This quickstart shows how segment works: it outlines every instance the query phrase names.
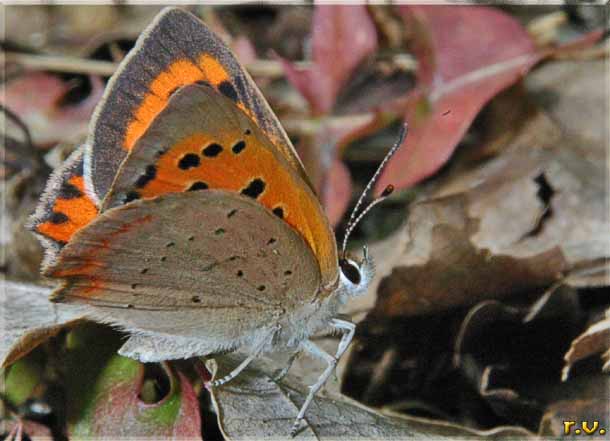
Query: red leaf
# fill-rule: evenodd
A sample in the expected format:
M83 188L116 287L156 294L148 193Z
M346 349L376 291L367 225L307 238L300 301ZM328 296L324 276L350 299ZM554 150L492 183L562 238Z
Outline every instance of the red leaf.
M344 213L348 208L351 196L352 181L349 171L343 162L339 160L335 160L327 173L322 196L323 203L330 223L333 227L339 223Z
M348 168L337 157L346 145L379 127L382 123L375 113L323 120L320 129L316 134L313 145L320 146L329 146L321 150L325 153L318 155L317 168L323 170L320 192L322 196L322 201L330 222L333 227L338 224L349 205L352 191L352 181ZM328 158L324 157L326 153Z
M63 103L62 101L75 85L69 81L64 81L58 76L40 72L28 73L6 84L0 91L0 102L5 105L20 117L30 130L35 144L44 146L68 139L72 136L77 136L86 132L88 123L95 106L103 94L104 85L100 78L91 76L90 79L92 88L88 97L77 103L73 104Z
M379 192L390 183L399 188L406 188L433 174L446 162L480 110L491 98L523 76L544 54L536 50L530 37L517 21L500 11L490 7L468 6L403 6L401 12L407 24L413 26L416 40L414 49L420 63L417 88L408 95L406 118L410 126L410 132L403 147L388 165L377 184L376 188Z
M312 67L306 70L299 69L286 60L282 60L287 78L302 95L306 98L315 114L328 113L332 108L340 89L349 78L355 69L363 60L377 49L377 37L374 25L368 13L365 5L322 5L315 8L313 19L312 44Z

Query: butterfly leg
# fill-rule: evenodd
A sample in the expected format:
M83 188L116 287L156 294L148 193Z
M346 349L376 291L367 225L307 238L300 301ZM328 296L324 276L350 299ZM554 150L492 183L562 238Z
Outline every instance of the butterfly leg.
M349 346L353 338L355 333L356 325L353 323L346 320L338 319L331 319L331 326L339 331L343 332L335 357L337 360L340 359Z
M281 327L275 325L270 331L255 347L251 354L236 367L235 369L225 376L219 379L207 383L206 387L217 387L222 385L232 380L248 366L254 359L258 357L264 348L266 344L272 340Z
M302 343L302 348L308 352L313 356L323 360L327 363L327 367L321 375L316 383L310 386L308 395L297 416L290 432L290 436L294 437L298 431L305 414L315 395L331 375L337 363L337 359L325 352L312 342L308 340Z
M300 351L295 351L290 357L288 360L286 365L281 369L275 372L271 378L272 381L277 383L278 382L282 380L287 374L292 365L297 357L299 355Z

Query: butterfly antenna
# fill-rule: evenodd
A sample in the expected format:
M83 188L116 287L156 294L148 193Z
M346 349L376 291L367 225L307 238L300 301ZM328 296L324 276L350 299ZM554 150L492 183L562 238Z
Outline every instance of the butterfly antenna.
M358 211L363 203L365 198L375 183L387 163L400 147L404 141L408 131L408 125L405 123L401 128L398 139L396 142L388 152L367 184L364 190L360 196L351 214L347 224L342 246L342 255L345 255L345 252L349 236L360 221L373 207L384 200L393 192L394 188L392 185L388 185L379 197L374 200L358 215Z

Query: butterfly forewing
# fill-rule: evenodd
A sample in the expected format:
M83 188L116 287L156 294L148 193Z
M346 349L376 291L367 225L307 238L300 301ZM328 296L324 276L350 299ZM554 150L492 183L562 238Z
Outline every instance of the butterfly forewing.
M142 198L150 198L172 192L205 191L209 189L223 189L248 196L268 208L278 222L286 222L304 238L318 260L324 285L330 285L337 279L337 260L334 236L319 201L311 189L287 162L257 125L230 100L210 87L192 84L175 92L166 108L156 117L146 132L138 141L125 160L103 205L103 210Z
M307 182L307 178L300 161L283 129L255 84L224 43L193 15L180 9L168 8L158 15L154 22L144 31L109 83L102 101L98 107L91 125L91 131L88 143L91 148L89 165L93 190L99 199L103 199L111 185L118 167L129 151L146 131L157 114L167 106L170 97L179 88L196 83L206 84L233 101L268 137L294 170Z

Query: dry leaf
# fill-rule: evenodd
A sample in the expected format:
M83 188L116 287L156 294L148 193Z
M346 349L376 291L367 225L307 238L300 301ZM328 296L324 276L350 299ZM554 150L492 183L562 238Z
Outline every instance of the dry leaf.
M64 327L74 324L83 318L84 314L80 308L69 305L56 304L49 302L48 296L52 290L46 287L10 282L0 279L0 291L2 295L3 332L0 338L0 360L4 368L27 354L46 339L55 335Z
M431 186L433 197L413 205L404 229L386 241L394 250L390 261L380 262L380 276L391 274L380 282L377 313L396 315L405 314L409 315L501 297L545 289L571 272L567 282L576 286L580 275L592 277L585 269L605 272L604 260L610 259L610 223L606 198L606 172L604 163L593 163L574 152L575 147L569 142L558 145L557 129L543 114L539 113L524 126L503 155L467 173L462 173Z
M582 435L584 433L583 423L587 422L587 428L591 430L595 427L595 437L592 439L600 439L599 429L603 428L608 432L610 425L610 420L608 417L608 410L610 403L606 397L598 399L568 400L558 402L549 407L548 411L546 412L540 425L539 434L542 437L565 437L565 421L572 421L576 424L570 427L572 435L578 429ZM594 421L598 422L598 426L594 426Z
M607 310L604 319L592 325L583 333L574 340L571 345L569 350L564 357L566 364L562 372L562 380L567 380L569 376L571 367L578 361L593 355L604 352L601 356L604 362L603 369L607 373L610 369L610 310Z
M295 417L306 396L306 390L294 377L289 376L279 384L275 382L261 369L260 364L253 363L235 379L223 386L212 390L213 402L223 434L231 440L249 439L286 438ZM387 416L364 406L344 396L319 393L306 414L307 426L297 435L296 439L336 439L340 437L378 439L398 438L425 439L448 439L456 437L463 437L489 439L499 439L517 436L524 440L532 436L528 431L518 428L499 428L492 431L482 432L473 431L456 425L423 419L411 418L395 415ZM239 358L232 356L225 356L218 359L223 371L228 371L239 362ZM210 363L211 370L216 371L216 363Z

